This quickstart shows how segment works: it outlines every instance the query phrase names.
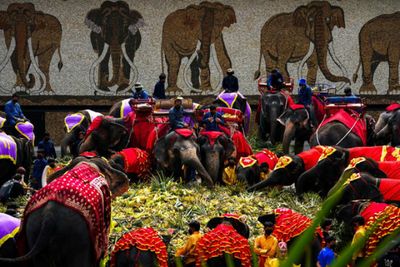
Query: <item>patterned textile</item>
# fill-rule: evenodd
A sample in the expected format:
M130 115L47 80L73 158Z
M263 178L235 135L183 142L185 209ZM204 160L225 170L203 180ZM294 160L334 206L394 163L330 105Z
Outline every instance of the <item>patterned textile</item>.
M372 202L368 204L368 205L360 214L365 220L366 221L367 221L377 213L381 212L390 204L382 203Z
M105 254L107 250L111 210L111 197L108 185L105 179L99 171L87 163L84 162L53 181L35 193L29 201L25 209L21 229L21 236L26 242L26 231L24 223L28 220L30 214L38 209L42 207L50 201L56 202L80 214L86 221L93 247L94 260L98 263ZM25 243L24 248L28 247Z
M190 129L184 128L180 128L182 129L176 129L175 132L181 136L185 138L189 138L190 137L193 135L193 131Z
M67 132L71 132L75 127L81 124L84 119L84 115L81 113L75 113L73 114L69 114L65 117L64 122Z
M209 141L211 146L213 146L215 143L218 137L222 136L223 135L225 134L223 132L213 131L202 131L201 130L200 135L207 137Z
M246 99L240 92L232 93L221 92L217 97L217 99L221 101L229 108L233 108L234 105L237 99L237 97L239 97L243 99ZM249 129L249 122L251 115L251 108L249 104L247 103L246 102L245 119L244 124L245 132L247 133Z
M232 255L232 257L241 261L241 266L246 267L251 267L251 253L249 244L247 239L240 235L232 226L228 225L220 224L215 228L207 233L199 240L197 244L195 253L197 256L196 267L201 267L201 262L205 262L208 260L219 256L223 257L225 253Z
M139 228L123 235L116 243L112 252L111 255L110 267L116 267L116 254L121 251L130 250L133 246L142 251L146 251L148 250L155 253L157 257L158 261L158 266L163 267L168 267L168 261L167 248L165 244L157 232L152 228Z
M0 132L0 159L7 159L11 160L14 164L16 164L17 158L17 145L13 138L5 133L4 132Z
M335 121L339 122L346 126L349 130L352 129L351 131L359 137L364 145L366 145L367 139L367 132L366 123L359 113L351 110L345 110L341 109L336 113L323 121L321 123L318 128L322 127L327 124Z
M126 173L130 173L137 174L139 178L143 178L147 175L148 175L151 165L149 154L145 151L138 148L127 148L117 153L119 154L123 157L124 161L124 165L125 171Z
M18 233L20 224L20 220L9 215L8 214L0 213L0 248L9 238L14 238L17 233Z
M259 166L263 163L267 163L269 167L270 170L274 169L274 168L278 161L278 158L275 153L267 149L263 149L262 151L258 152L257 153L247 157L241 157L239 161L239 164L244 168L253 166L256 162Z
M394 104L390 104L387 108L386 106L386 111L390 112L394 111L398 109L400 109L400 103L392 103Z
M24 121L26 122L18 122L15 126L16 129L22 136L31 141L34 142L35 136L34 131L34 127L32 123L28 121Z
M156 125L156 126L150 133L147 140L146 147L146 151L151 155L152 155L154 147L155 144L158 139L166 135L168 132L170 128L169 124L166 122L168 122L168 118L155 118L154 121Z
M324 151L326 147L322 146L316 146L307 151L304 151L298 154L297 156L298 156L302 159L304 164L304 168L306 171L310 169L316 165L320 157Z

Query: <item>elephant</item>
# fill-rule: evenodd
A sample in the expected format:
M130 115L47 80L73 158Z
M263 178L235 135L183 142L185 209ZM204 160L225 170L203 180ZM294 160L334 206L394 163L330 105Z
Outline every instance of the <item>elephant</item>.
M110 92L110 87L117 85L116 93L122 93L131 89L133 85L138 79L138 71L133 62L136 53L141 43L141 38L140 29L145 25L142 15L137 11L129 8L129 5L124 1L110 2L112 1L106 1L101 4L100 8L90 10L86 16L85 23L91 31L90 37L93 50L98 54L98 58L93 62L90 68L90 83L93 90L100 92ZM98 77L98 83L96 86L95 75L95 69L99 64ZM110 55L112 63L112 77L110 77L110 72L109 67ZM130 78L131 69L134 75L132 82Z
M127 148L115 153L111 156L111 160L120 165L125 172L128 176L131 182L139 182L143 181L148 180L150 176L151 166L151 158L149 154L145 151L138 148Z
M284 127L276 120L283 114L287 107L288 101L284 94L280 93L264 93L261 97L261 108L259 126L259 132L262 139L268 138L274 146L277 143L282 141L284 131Z
M400 136L398 132L400 128L400 109L397 109L393 111L386 111L380 114L378 121L375 127L375 139L377 144L382 145L389 143L393 146L400 146Z
M24 138L19 138L11 136L6 134L0 130L0 143L2 147L0 150L1 154L0 159L0 169L2 170L0 174L0 185L12 178L16 171L17 167L24 167L28 175L30 173L34 151L34 147L32 141ZM26 182L28 177L27 176L25 180Z
M129 98L127 99L126 99L119 101L112 106L108 114L113 117L118 118L123 118L128 115L131 111L133 111L131 106L130 103L131 99Z
M399 26L400 20L400 11L393 13L380 15L370 20L364 24L359 33L359 38L360 56L359 63L355 72L353 75L353 83L357 81L360 65L362 65L362 84L359 90L360 94L377 94L377 91L373 81L374 74L379 64L384 61L388 62L389 70L388 89L387 94L399 94L400 90L399 79L399 63L400 57L397 44L400 42Z
M187 86L191 87L192 92L200 93L213 90L211 85L210 68L209 64L212 48L213 46L220 66L220 78L218 88L221 88L223 72L232 67L232 64L223 39L222 31L236 22L236 17L234 9L228 5L224 5L218 2L212 2L204 1L197 5L192 4L183 9L177 10L168 15L164 21L162 35L161 59L162 71L164 74L164 54L168 70L168 85L166 91L172 93L181 93L184 91L177 84L178 74L181 62L186 56L189 60L184 69L184 79ZM191 70L191 83L187 81L185 75L189 66ZM200 42L200 49L196 48Z
M36 193L29 201L24 212L24 218L19 235L19 242L25 251L21 251L25 255L12 259L0 259L0 262L15 262L28 261L28 266L82 266L86 267L99 266L100 259L106 253L111 216L111 198L122 195L129 187L127 176L119 170L118 166L99 157L88 158L82 157L76 157L69 165L49 176L49 184ZM89 196L91 201L87 200Z
M255 80L260 76L261 57L264 57L267 75L274 69L277 68L282 72L284 79L289 79L290 76L287 69L287 64L301 61L298 71L298 78L303 77L302 72L305 63L307 63L308 72L307 77L308 84L314 85L316 81L317 72L319 68L326 79L332 82L341 82L350 84L350 80L346 76L347 74L344 66L341 64L334 51L332 33L335 26L339 28L345 28L345 22L343 9L337 6L333 6L327 1L313 1L305 5L299 6L294 12L288 13L282 13L274 16L265 23L261 31L261 45L258 69L255 74ZM327 66L327 56L328 52L334 63L341 71L343 76L335 76ZM293 42L293 38L296 38L296 42Z
M54 53L58 51L59 60L58 65L59 72L63 65L60 49L62 34L62 28L58 19L51 15L35 10L34 4L30 3L13 3L8 6L7 11L0 11L0 30L4 30L5 42L8 50L4 61L0 63L0 71L2 71L10 59L16 78L15 88L22 87L31 90L31 94L36 91L40 93L55 93L50 83L49 67ZM35 77L32 73L28 74L31 64L41 80L41 84L39 90L33 90L35 83Z
M9 215L4 213L0 213L0 257L5 257L10 258L17 257L18 253L16 241L18 237L18 231L20 224L20 219L15 218ZM8 264L2 264L2 266L7 267L11 267L16 265Z
M100 113L89 110L81 110L76 113L67 115L64 120L64 127L65 135L61 142L61 157L64 157L67 153L67 147L74 158L75 157L78 156L78 151L79 141L83 138L79 135L85 134L91 123L95 118L99 116L104 116Z
M203 165L200 159L200 147L196 142L196 138L192 131L188 129L177 129L158 139L155 144L153 153L158 167L177 178L182 177L187 178L190 174L190 168L197 170L198 173L202 179L202 182L209 186L213 186L214 182ZM182 171L182 166L190 167Z
M199 135L197 142L200 148L201 157L201 161L205 167L207 171L211 177L214 183L222 183L222 175L225 163L230 157L234 157L236 150L235 146L231 138L221 132L207 131L202 131Z
M326 147L320 146L316 146L307 151L304 151L296 155L292 156L284 156L280 157L274 169L267 179L256 184L247 189L249 191L253 191L261 189L270 186L288 186L294 184L300 175L306 171L310 169L317 164L319 158L323 153Z
M111 254L110 267L139 266L154 267L158 266L163 267L168 267L168 261L167 246L169 245L172 235L160 235L152 227L147 227L145 228L139 228L125 234L117 241Z

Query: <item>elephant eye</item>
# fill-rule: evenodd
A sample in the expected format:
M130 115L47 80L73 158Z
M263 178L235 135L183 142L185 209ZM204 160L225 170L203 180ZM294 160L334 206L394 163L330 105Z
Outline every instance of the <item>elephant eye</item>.
M326 19L326 23L327 21L329 23L331 19L329 18L331 17L327 17Z
M309 17L308 19L311 23L314 19L313 17Z

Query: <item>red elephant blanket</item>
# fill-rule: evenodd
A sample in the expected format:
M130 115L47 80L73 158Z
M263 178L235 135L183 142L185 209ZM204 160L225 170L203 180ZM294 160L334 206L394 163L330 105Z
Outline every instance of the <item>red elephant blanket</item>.
M23 219L21 225L21 231L20 235L22 239L24 250L26 247L26 233L25 224L31 213L42 207L50 201L56 202L80 214L85 220L87 224L93 248L94 261L98 264L107 251L109 228L110 224L111 206L111 196L107 182L99 171L95 168L87 163L82 163L38 191L30 199L25 209Z
M386 111L390 112L400 109L400 103L395 103L391 104L387 107L386 106Z
M374 251L379 243L385 236L389 235L396 230L400 228L400 208L390 205L382 203L377 203L371 202L365 210L361 212L361 216L363 216L366 222L366 226L367 230L372 228L373 230L368 239L364 247L367 256L371 255Z
M393 147L389 146L372 146L370 147L355 147L347 149L349 153L349 160L356 158L364 157L368 157L376 161L400 161L400 148ZM334 153L337 149L328 145L318 160L320 161L326 158Z
M121 251L129 251L133 247L135 247L143 252L148 250L155 253L157 257L158 262L158 266L163 267L168 267L168 261L167 248L165 244L157 232L153 228L149 227L150 228L140 228L132 231L125 234L117 241L111 254L110 267L116 267L116 254Z
M137 174L139 178L144 178L148 174L151 167L151 163L150 161L149 154L145 151L138 148L128 148L116 153L120 154L123 157L124 161L124 171L127 173Z
M209 141L211 146L213 146L218 138L219 137L224 134L223 132L215 131L202 131L201 130L200 135L207 137L207 138Z
M235 131L232 136L232 140L235 146L237 155L237 159L240 159L240 157L245 157L252 154L252 149L242 132L235 130Z
M379 190L381 193L385 201L400 201L400 180L398 179L379 179Z
M263 150L257 153L247 157L241 157L239 161L239 164L244 168L250 167L257 163L260 166L263 162L264 163L268 164L269 170L273 170L278 161L278 158L275 153L267 149L263 149Z
M400 162L396 161L385 161L381 162L377 162L379 170L383 172L386 176L387 178L396 179L400 179ZM364 171L359 169L358 169L357 165L368 160L364 157L359 157L357 158L353 158L346 169L356 169L359 171Z
M196 259L196 267L200 267L202 263L212 258L220 256L224 256L224 253L230 254L233 257L241 261L241 266L246 267L251 267L251 258L252 256L248 240L238 233L232 226L228 225L221 224L209 232L204 235L197 243L195 252L197 256Z
M321 122L317 130L327 124L336 121L342 123L361 139L363 145L366 145L367 141L367 132L366 123L359 113L351 110L346 110L342 109L330 117Z
M307 151L304 151L298 154L297 156L298 156L302 159L304 164L304 168L306 171L310 169L316 165L320 157L324 151L326 147L322 146L316 146Z

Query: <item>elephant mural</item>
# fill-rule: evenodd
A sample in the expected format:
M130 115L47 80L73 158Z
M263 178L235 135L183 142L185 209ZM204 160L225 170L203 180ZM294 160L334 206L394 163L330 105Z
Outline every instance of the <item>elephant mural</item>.
M0 64L0 72L4 69L10 59L14 73L16 74L16 82L14 86L15 89L24 88L30 91L28 93L54 93L50 81L49 69L52 58L55 52L58 51L59 60L58 65L59 72L63 66L60 49L62 33L62 28L58 19L51 15L35 10L34 4L30 3L13 3L8 6L7 11L0 11L0 30L4 30L5 42L8 50L5 58ZM36 73L39 77L40 85L38 89L34 89L35 83L37 78L29 71L31 64ZM0 87L4 94L10 92L4 89Z
M394 13L381 15L374 18L365 23L361 29L359 35L360 56L359 63L353 77L354 84L359 76L357 74L361 64L362 66L362 84L359 90L359 94L378 94L373 81L374 74L379 64L384 61L388 62L389 68L388 90L387 94L400 94L399 75L399 64L400 56L399 52L400 34L400 11Z
M344 12L341 7L333 6L327 1L313 1L306 5L300 6L293 12L278 14L269 19L264 25L261 32L261 43L259 63L258 69L255 74L256 80L260 75L261 56L265 61L267 74L277 67L280 71L286 80L290 77L287 68L287 64L301 61L298 71L298 78L303 77L302 70L305 64L307 64L307 82L313 86L316 82L318 67L326 79L332 82L341 82L350 84L350 80L345 77L347 74L346 70L337 57L334 51L332 33L333 27L345 28ZM337 76L332 73L327 64L328 56L328 52L334 63L342 71L342 76ZM296 39L295 43L292 38Z
M183 77L187 86L191 88L192 92L199 93L221 88L223 72L232 67L232 64L223 39L222 31L236 22L236 17L234 9L228 5L224 5L218 2L211 2L205 1L197 5L190 5L183 9L179 9L168 15L163 24L162 45L161 51L162 53L162 72L164 72L164 54L168 70L168 86L166 91L172 93L181 93L184 91L177 84L178 75L182 59L186 57L190 59L184 68ZM213 89L211 85L210 60L210 56L217 57L219 72L220 79L217 88ZM189 67L191 71L191 82L187 81L185 75ZM216 55L211 54L214 47ZM200 42L200 48L198 48L198 42Z
M90 37L93 49L98 54L98 58L91 65L89 74L91 87L96 91L103 92L110 92L110 87L117 85L116 93L122 93L132 88L132 85L138 80L138 72L137 67L133 64L135 54L141 43L141 35L139 29L144 26L144 21L142 15L137 11L129 8L129 5L123 1L112 2L106 1L101 4L100 8L94 9L88 12L84 23L91 29ZM96 85L95 76L95 69L99 64L98 77L98 82ZM110 75L111 71L109 68L110 55L112 64L112 76ZM129 79L133 70L133 78Z

